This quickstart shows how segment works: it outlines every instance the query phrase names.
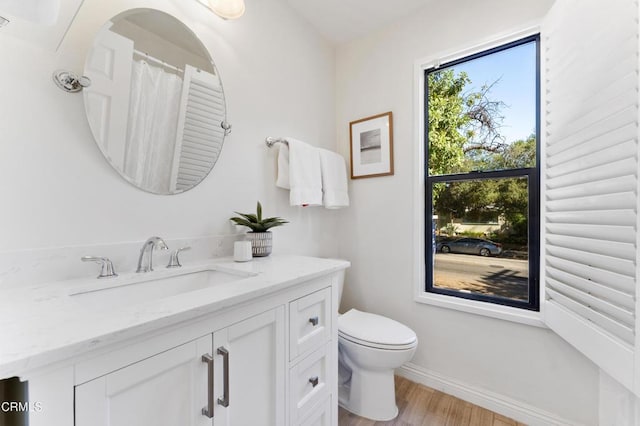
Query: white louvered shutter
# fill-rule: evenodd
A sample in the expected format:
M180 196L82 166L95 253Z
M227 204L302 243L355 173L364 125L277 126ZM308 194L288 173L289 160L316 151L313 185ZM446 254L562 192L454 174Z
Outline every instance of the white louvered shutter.
M172 177L172 188L177 191L188 189L197 184L207 175L217 160L221 150L224 138L224 131L220 125L225 119L224 95L217 76L186 64L184 75L183 90L180 107L176 147Z
M545 320L550 327L619 382L638 394L636 321L638 276L638 36L638 1L565 0L556 2L549 15L543 32L545 65L545 106L546 134L544 182L545 186Z

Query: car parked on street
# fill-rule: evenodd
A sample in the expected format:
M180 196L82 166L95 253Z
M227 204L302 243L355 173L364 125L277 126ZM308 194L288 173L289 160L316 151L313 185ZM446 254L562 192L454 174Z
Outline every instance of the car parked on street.
M486 239L467 237L455 239L444 239L436 243L436 251L444 253L451 253L474 254L487 257L490 256L498 256L502 251L501 244Z

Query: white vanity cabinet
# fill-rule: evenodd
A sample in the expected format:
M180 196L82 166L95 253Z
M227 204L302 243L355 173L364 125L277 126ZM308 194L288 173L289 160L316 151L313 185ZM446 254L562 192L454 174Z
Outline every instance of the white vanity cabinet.
M48 367L29 378L29 398L55 410L44 410L29 417L31 426L202 426L256 426L337 425L337 294L343 271L332 271L268 292L256 292L254 296L209 312L203 310L191 320L174 323L165 319L162 327L123 341L116 340L102 348L77 355L73 359Z
M119 426L138 425L169 426L281 425L285 424L284 396L285 384L284 318L285 308L281 306L237 323L194 341L178 346L78 386L75 390L75 426ZM213 387L209 387L209 377L213 377Z
M199 412L206 405L207 387L207 367L201 360L202 354L210 354L212 345L211 335L166 351L75 387L75 426L150 425L167 425L204 426L212 422Z

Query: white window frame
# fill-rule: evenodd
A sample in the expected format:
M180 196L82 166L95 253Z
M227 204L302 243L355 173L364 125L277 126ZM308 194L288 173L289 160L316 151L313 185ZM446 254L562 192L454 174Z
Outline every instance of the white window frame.
M544 274L544 255L544 215L540 215L540 275L539 289L540 311L537 312L485 302L426 292L425 287L426 270L425 269L425 169L424 165L425 129L424 110L425 70L436 67L443 63L449 62L504 45L542 32L540 26L531 26L517 31L495 36L471 47L445 52L416 61L414 67L414 120L416 132L414 140L413 198L414 204L413 225L413 264L414 298L416 302L514 322L538 327L547 328L544 322ZM543 141L545 130L544 117L540 117L541 130L538 140L540 147L540 185L540 204L541 214L544 210L544 145ZM544 50L540 36L540 86L541 105L544 105Z

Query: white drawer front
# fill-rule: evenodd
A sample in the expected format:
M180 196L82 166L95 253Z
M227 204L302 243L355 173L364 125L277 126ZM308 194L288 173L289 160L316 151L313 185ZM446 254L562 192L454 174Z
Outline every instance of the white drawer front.
M331 288L329 287L296 300L290 303L290 361L321 346L330 339L331 325Z
M331 402L332 398L330 396L308 416L303 419L298 425L301 426L331 426L332 407Z
M331 366L331 342L305 358L291 369L290 379L291 411L292 424L297 424L308 415L319 404L329 396L332 387Z

